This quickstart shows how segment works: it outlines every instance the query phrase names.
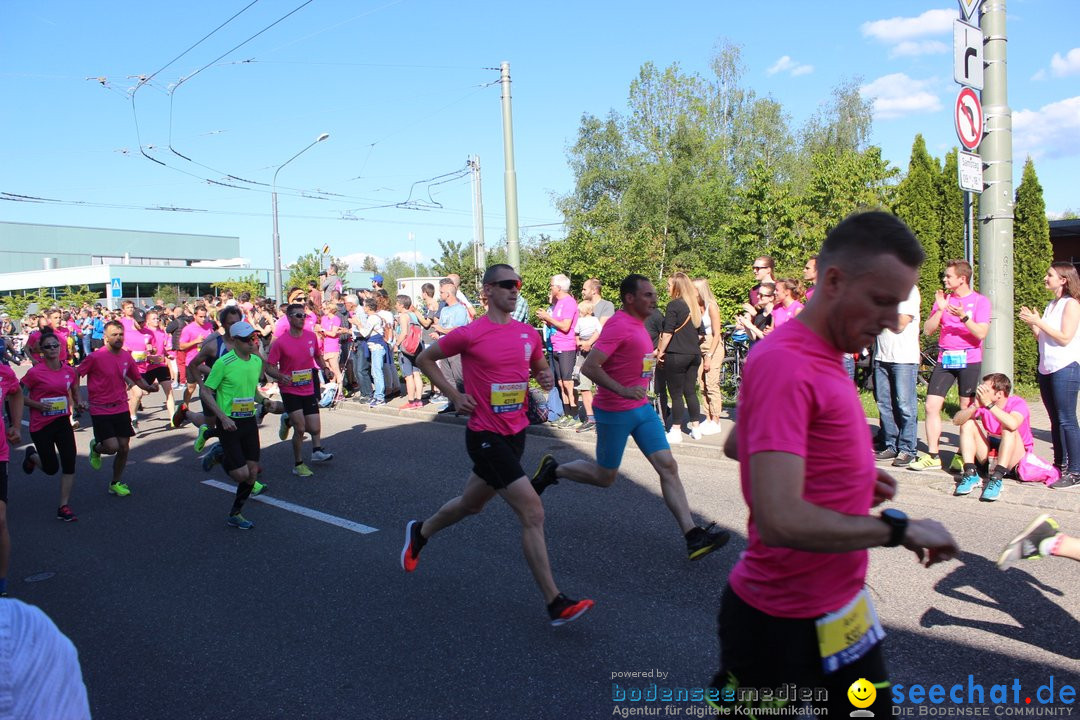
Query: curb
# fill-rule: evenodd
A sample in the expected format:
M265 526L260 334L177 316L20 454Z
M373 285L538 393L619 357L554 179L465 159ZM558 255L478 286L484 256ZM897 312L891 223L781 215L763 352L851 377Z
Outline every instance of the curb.
M1080 513L1080 492L1055 491L1038 484L1007 481L997 504L1032 507L1043 511L1052 510ZM465 427L468 419L454 415L441 415L425 409L405 411L387 404L370 409L358 402L346 400L338 405L338 409L356 415L374 414L391 418L395 417L417 421L434 422ZM914 471L878 464L880 468L888 470L903 485L927 487L951 498L955 482L953 475L944 471ZM691 441L672 446L672 453L677 457L711 460L735 465L735 461L724 457L722 446L700 441ZM573 431L557 429L542 425L531 425L525 430L529 436L553 440L590 448L594 446L594 434L579 434ZM956 502L974 502L981 505L976 493L968 497L954 498ZM631 437L627 447L640 452Z

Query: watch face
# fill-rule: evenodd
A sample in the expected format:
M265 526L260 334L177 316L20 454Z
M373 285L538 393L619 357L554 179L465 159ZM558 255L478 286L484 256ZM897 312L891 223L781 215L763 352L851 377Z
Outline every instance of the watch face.
M891 508L883 511L882 515L887 517L892 520L906 521L907 517L905 513L896 509Z

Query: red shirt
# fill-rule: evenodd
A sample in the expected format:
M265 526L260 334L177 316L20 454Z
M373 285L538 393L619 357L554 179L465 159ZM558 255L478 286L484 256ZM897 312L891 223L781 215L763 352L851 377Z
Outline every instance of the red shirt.
M495 323L486 315L471 323L454 329L437 342L447 358L460 354L466 392L476 400L477 405L468 422L468 428L475 431L488 431L504 435L515 435L529 426L525 405L532 363L543 362L542 340L535 328L513 319L504 324Z
M107 415L128 412L127 386L125 378L135 381L140 380L141 376L130 353L124 350L114 354L107 346L98 349L85 358L77 367L80 376L86 376L90 415Z
M606 373L615 381L626 387L648 387L655 368L655 353L651 339L641 320L620 309L606 322L593 348L607 356L602 366ZM648 403L648 399L633 400L625 398L598 384L594 405L601 410L613 412L635 409Z

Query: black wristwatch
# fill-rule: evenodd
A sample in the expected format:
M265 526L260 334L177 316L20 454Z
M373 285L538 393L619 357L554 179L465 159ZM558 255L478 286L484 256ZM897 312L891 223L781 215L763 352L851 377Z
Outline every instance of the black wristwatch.
M891 508L885 510L880 514L879 518L889 526L891 530L891 534L889 540L882 546L887 547L895 547L901 544L905 536L908 524L908 518L906 514L899 510Z

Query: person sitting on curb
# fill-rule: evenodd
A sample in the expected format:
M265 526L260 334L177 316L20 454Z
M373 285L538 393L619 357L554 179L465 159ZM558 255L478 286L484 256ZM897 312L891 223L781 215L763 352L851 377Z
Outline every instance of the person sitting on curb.
M954 492L956 496L968 495L983 484L974 461L987 462L991 451L997 451L997 465L989 470L989 477L980 497L981 501L996 501L1000 494L1004 476L1016 467L1027 452L1032 450L1034 443L1030 421L1030 410L1024 398L1011 395L1012 383L1005 374L991 373L982 378L983 382L976 388L976 401L956 414L953 421L959 428L959 452L963 461L963 471Z

